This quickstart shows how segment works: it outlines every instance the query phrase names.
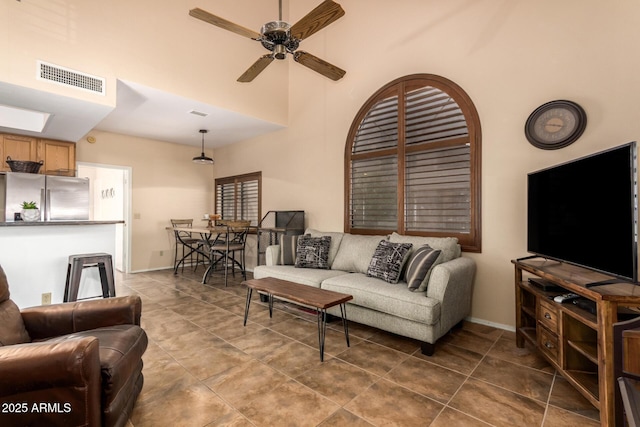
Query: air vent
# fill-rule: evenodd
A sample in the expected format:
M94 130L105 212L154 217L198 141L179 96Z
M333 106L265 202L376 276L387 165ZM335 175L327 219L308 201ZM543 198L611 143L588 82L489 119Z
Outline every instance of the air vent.
M68 87L72 87L103 95L105 95L106 90L105 85L105 79L59 66L40 61L38 61L38 73L37 78L41 80L45 80L57 83Z
M208 116L208 113L202 112L196 110L192 110L188 113L199 116L204 117Z

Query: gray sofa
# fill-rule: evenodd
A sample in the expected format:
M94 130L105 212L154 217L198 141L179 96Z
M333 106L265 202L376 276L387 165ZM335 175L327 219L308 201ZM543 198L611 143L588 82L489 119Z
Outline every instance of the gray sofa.
M405 236L394 233L389 236L374 236L354 235L336 232L325 232L309 229L304 233L313 237L332 236L328 257L330 269L297 268L293 265L282 265L281 249L277 244L266 249L266 265L254 267L254 278L274 277L298 283L353 295L347 307L347 316L350 320L421 341L422 354L433 355L436 341L467 316L470 312L473 277L475 273L475 264L472 259L461 256L460 246L455 238L438 238ZM381 239L396 243L412 243L412 248L409 252L409 259L417 248L425 244L441 252L425 283L429 282L425 291L411 291L403 280L395 284L376 278L367 276L367 268ZM339 307L328 309L330 314L339 315Z

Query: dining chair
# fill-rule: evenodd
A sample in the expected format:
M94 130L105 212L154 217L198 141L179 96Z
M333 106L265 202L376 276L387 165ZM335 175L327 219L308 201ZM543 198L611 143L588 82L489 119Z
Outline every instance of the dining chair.
M246 281L246 272L245 253L246 241L249 229L250 222L246 221L240 222L230 222L226 223L226 233L221 233L215 241L210 246L212 263L202 283L206 283L208 275L212 271L216 264L221 262L224 269L225 279L225 288L228 283L228 274L229 266L232 270L232 274L235 276L236 265L240 270ZM239 253L239 259L236 259L236 253Z
M196 270L200 261L200 255L198 251L194 251L193 247L202 245L201 239L192 237L191 233L183 231L174 230L175 239L174 262L174 272L177 272L177 267L182 263L182 272L184 272L184 267L187 256L189 257L190 265L193 265L193 256L195 252L196 256L196 261L194 271ZM193 219L170 219L173 228L180 227L184 227L191 228L193 224ZM181 257L177 254L179 253L178 248L181 247Z

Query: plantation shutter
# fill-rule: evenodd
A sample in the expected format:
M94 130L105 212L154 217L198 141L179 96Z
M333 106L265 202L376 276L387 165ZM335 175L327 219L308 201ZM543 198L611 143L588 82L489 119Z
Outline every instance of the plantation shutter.
M466 141L469 135L465 117L460 107L450 95L436 88L428 86L408 92L405 96L405 119L406 131L405 142L407 146L424 143L440 142L457 138L462 138Z
M405 144L407 148L405 171L405 230L410 231L418 231L452 233L469 233L471 229L471 172L469 135L465 117L459 106L450 95L437 88L427 86L405 93Z
M405 216L405 227L407 231L425 231L438 232L469 233L471 220L470 154L468 146L427 151L408 155L405 169L406 173Z
M222 220L250 220L252 226L257 226L260 219L261 179L261 173L258 173L215 179L216 193L216 213L221 215Z
M227 183L225 184L216 184L216 213L221 215L222 219L228 220L229 219L235 219L235 183Z
M257 180L253 180L249 181L244 181L239 183L240 194L238 198L240 215L238 219L246 220L250 220L252 225L257 226L259 221L258 208L258 188L259 188Z
M392 96L379 102L373 107L369 111L360 124L355 139L353 146L353 154L360 154L383 150L383 149L396 148L398 143L398 96Z
M388 156L382 158L354 161L351 186L352 190L351 221L353 227L369 229L386 229L395 227L397 223L397 156Z
M481 252L480 229L480 145L481 141L479 117L468 95L454 83L442 77L424 74L400 78L384 86L365 103L352 123L345 152L345 232L359 234L387 234L394 231L408 235L456 237L465 251Z
M398 96L391 96L380 101L369 111L360 124L353 146L354 159L351 174L351 200L350 221L353 227L369 229L384 229L395 226L397 222L397 156L396 152L398 137ZM391 155L379 156L379 152L394 151Z

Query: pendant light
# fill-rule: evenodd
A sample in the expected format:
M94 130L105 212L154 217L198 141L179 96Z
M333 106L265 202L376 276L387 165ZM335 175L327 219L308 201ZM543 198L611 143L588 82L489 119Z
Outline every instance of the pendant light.
M202 135L202 150L201 155L193 158L192 160L194 163L203 164L214 164L214 160L212 158L205 156L204 149L204 136L208 131L204 129L202 129L199 131Z

